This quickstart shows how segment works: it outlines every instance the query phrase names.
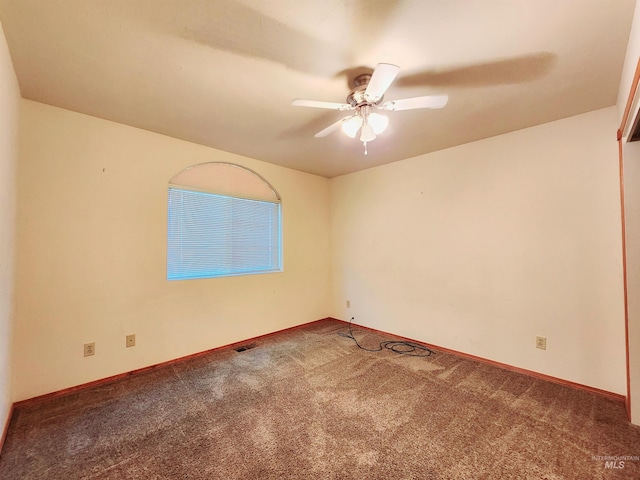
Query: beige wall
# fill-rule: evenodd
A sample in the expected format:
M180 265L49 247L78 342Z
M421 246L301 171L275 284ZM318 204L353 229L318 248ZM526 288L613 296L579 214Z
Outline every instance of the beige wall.
M326 317L329 312L329 183L326 179L23 99L21 115L18 208L18 269L14 369L16 401L127 371ZM166 280L166 213L167 181L187 166L210 161L227 161L249 167L270 182L283 198L284 273L172 282ZM84 342L96 342L96 356L83 358ZM126 334L136 334L137 347L125 349Z
M0 24L0 436L8 415L12 398L11 391L11 342L13 319L15 248L16 171L18 122L20 94L3 31Z
M640 53L640 9L636 3L629 40L627 47L623 69L621 76L620 86L617 97L618 119L619 121L622 117L634 76Z
M626 393L618 178L615 133L617 116L615 106L597 111L344 176L331 179L333 295L332 315L345 320L354 315L356 323L620 394ZM547 336L547 351L535 349L535 335Z

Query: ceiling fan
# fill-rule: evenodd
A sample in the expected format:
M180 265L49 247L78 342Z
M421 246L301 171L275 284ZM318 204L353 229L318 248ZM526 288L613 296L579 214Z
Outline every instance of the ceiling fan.
M400 68L394 64L379 63L371 74L367 73L358 75L354 81L355 86L348 95L345 103L340 103L310 100L296 99L291 104L297 106L331 109L343 111L355 111L355 113L339 120L326 128L315 134L316 138L324 137L341 127L345 134L354 139L360 131L359 141L363 142L365 156L367 152L367 143L375 140L377 136L385 130L389 122L388 117L372 111L374 109L393 111L397 111L426 108L435 109L443 108L448 102L448 95L438 95L424 96L395 100L383 101L385 93L398 74Z

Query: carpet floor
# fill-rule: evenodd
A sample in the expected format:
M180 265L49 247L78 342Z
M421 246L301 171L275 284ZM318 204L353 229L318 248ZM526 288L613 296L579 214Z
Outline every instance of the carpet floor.
M545 381L445 353L420 358L396 354L387 350L375 354L358 349L353 341L337 334L348 331L344 323L326 320L257 340L254 347L241 352L225 349L57 398L15 408L0 460L0 479L475 479L640 479L640 428L628 423L622 403L602 396ZM359 343L374 348L385 338L354 328ZM603 457L619 457L616 463Z

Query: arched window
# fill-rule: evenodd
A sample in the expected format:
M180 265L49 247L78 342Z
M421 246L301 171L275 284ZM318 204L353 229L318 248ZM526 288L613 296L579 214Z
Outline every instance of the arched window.
M281 199L273 187L256 173L242 166L226 163L207 163L188 167L170 180L168 190L167 279L171 280L205 278L276 272L282 271L281 234Z

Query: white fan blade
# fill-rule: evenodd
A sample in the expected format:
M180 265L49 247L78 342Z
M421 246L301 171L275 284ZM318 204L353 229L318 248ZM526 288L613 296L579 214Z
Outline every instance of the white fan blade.
M433 96L425 96L402 99L384 102L379 108L386 110L398 111L405 110L426 108L435 109L443 108L448 103L448 95L435 95Z
M325 137L326 136L332 133L340 128L343 122L351 118L352 118L352 116L348 116L337 121L314 135L314 137L319 138Z
M380 100L396 77L399 71L399 67L395 65L383 63L378 64L373 72L370 80L365 91L365 96L369 102L376 102Z
M321 108L339 110L351 110L355 108L350 105L343 103L329 102L310 100L297 99L292 102L292 106L301 106L306 107Z

